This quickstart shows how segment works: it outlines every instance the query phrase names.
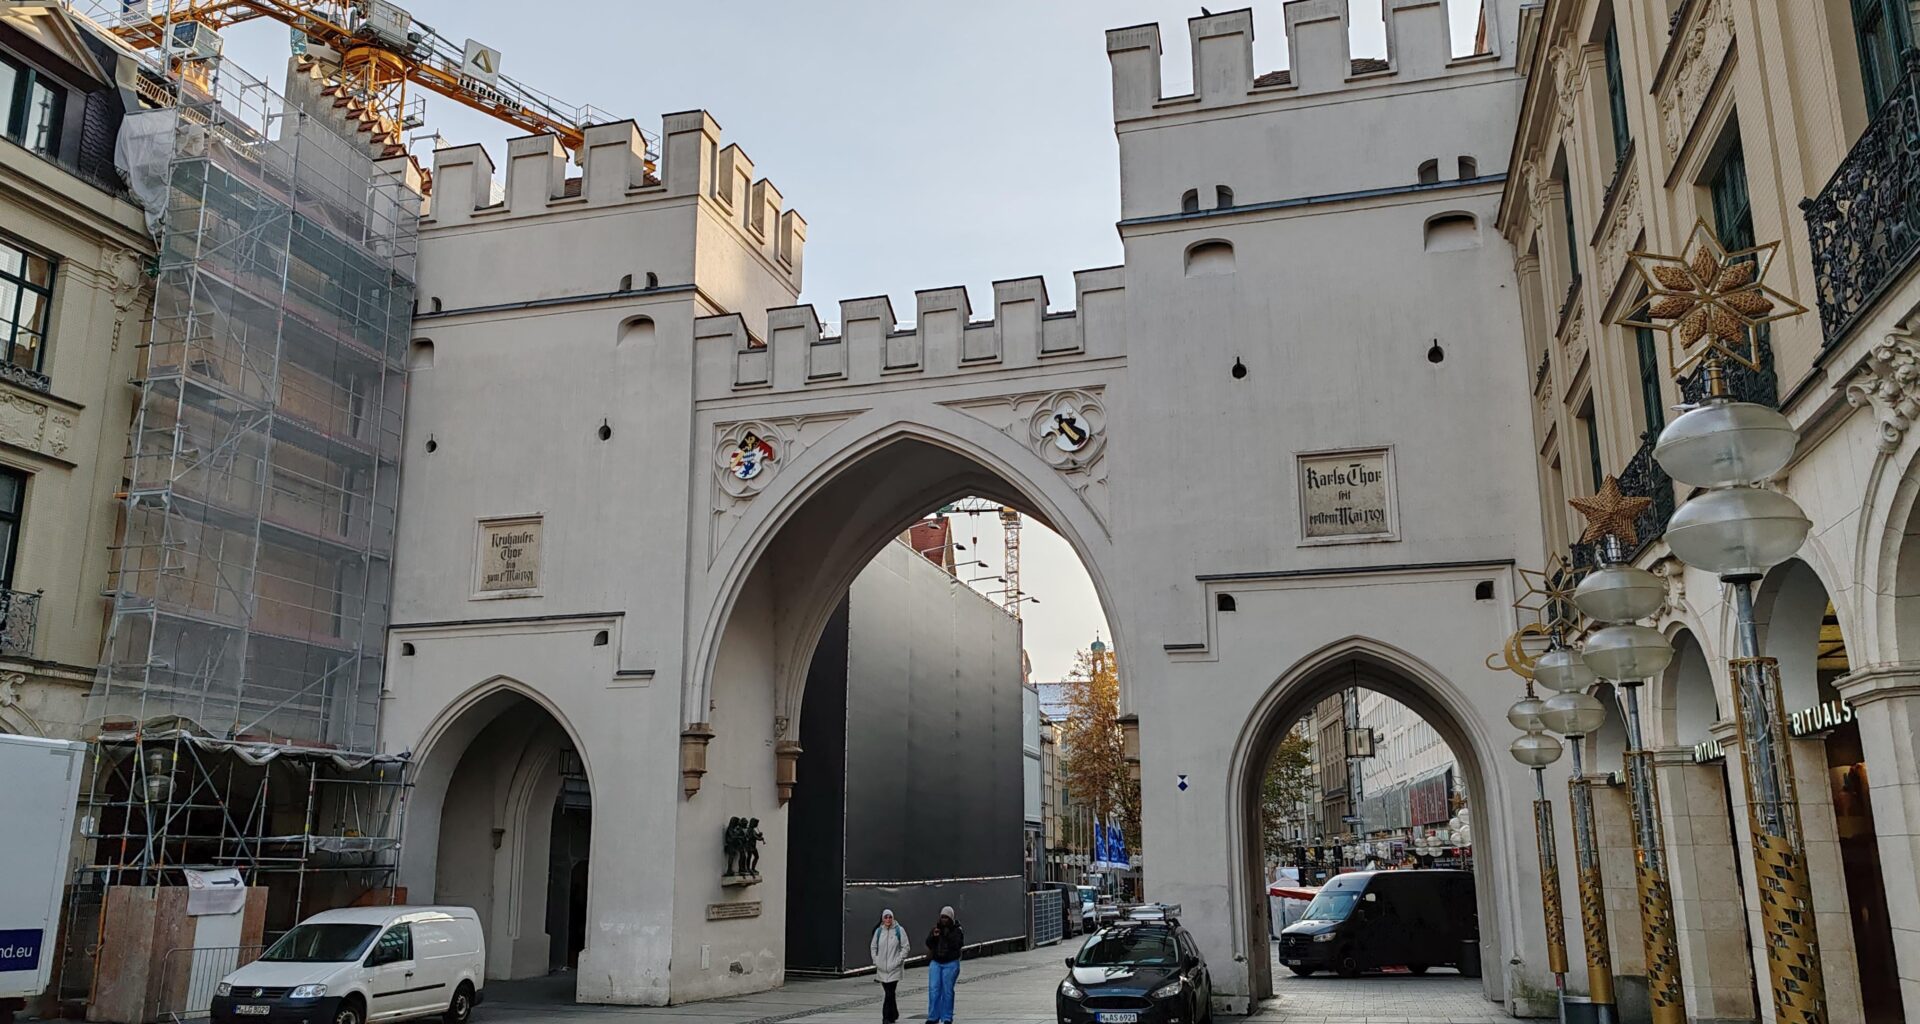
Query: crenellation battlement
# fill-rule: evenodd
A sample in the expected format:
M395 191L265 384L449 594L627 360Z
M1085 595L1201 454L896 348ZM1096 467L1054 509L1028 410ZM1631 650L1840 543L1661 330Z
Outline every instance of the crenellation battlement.
M444 228L485 220L510 220L581 210L698 197L739 230L743 243L759 251L797 290L801 275L807 221L795 210L786 209L783 194L769 179L755 176L753 162L738 144L721 145L721 127L707 112L695 109L663 116L658 177L648 172L648 141L633 120L587 127L577 156L580 174L570 179L567 152L557 136L544 133L508 140L501 199L495 201L495 166L485 148L476 144L443 147L434 152L433 191L424 228Z
M808 303L767 310L765 339L755 337L740 314L702 317L695 324L700 397L706 399L764 390L803 390L839 384L870 383L890 378L964 374L997 369L1030 367L1057 360L1115 355L1121 351L1123 270L1117 267L1076 272L1076 310L1049 313L1045 280L1037 276L993 282L993 319L974 321L970 295L963 285L916 291L914 324L901 326L889 298L883 294L840 301L838 334L826 334L814 306Z
M1177 111L1202 110L1291 95L1312 95L1386 83L1415 82L1483 70L1488 64L1511 65L1511 56L1502 54L1502 44L1517 28L1519 0L1484 0L1490 52L1454 59L1449 29L1449 5L1470 0L1379 0L1385 24L1387 59L1355 58L1351 52L1349 4L1366 0L1287 0L1282 10L1291 68L1259 76L1253 62L1254 16L1250 9L1205 14L1188 19L1193 89L1184 96L1163 96L1160 26L1147 24L1109 30L1106 41L1113 78L1114 117L1118 123Z

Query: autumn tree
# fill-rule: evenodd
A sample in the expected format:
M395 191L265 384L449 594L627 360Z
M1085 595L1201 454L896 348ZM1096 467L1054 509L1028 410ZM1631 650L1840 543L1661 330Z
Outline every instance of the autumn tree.
M1130 778L1119 717L1119 684L1114 653L1097 640L1091 650L1079 652L1075 668L1062 685L1067 717L1062 728L1060 768L1073 801L1090 807L1098 819L1120 823L1131 851L1139 851L1139 785Z
M1265 849L1272 855L1287 846L1285 838L1293 826L1305 824L1312 820L1311 799L1316 791L1313 778L1312 741L1297 730L1289 730L1277 745L1263 780L1261 798L1262 830Z

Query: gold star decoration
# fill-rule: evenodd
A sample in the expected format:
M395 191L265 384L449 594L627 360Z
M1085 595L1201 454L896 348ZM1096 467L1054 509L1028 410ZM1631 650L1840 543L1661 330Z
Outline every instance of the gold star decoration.
M1599 490L1590 497L1569 499L1568 504L1584 516L1589 524L1580 539L1580 543L1596 543L1610 535L1618 538L1630 550L1638 541L1635 520L1653 503L1650 498L1625 496L1620 492L1618 477L1608 476Z
M1727 251L1704 220L1699 220L1679 257L1634 250L1627 257L1646 285L1646 304L1614 321L1619 325L1659 330L1667 335L1670 361L1675 376L1686 374L1704 359L1721 355L1757 372L1759 367L1757 330L1761 325L1805 313L1806 308L1762 282L1781 244L1777 241L1733 252Z
M1578 635L1585 628L1585 618L1571 598L1583 574L1574 568L1564 556L1557 556L1548 562L1543 570L1533 570L1522 567L1518 570L1527 589L1513 603L1514 609L1533 614L1538 622L1551 633L1557 632L1564 636Z

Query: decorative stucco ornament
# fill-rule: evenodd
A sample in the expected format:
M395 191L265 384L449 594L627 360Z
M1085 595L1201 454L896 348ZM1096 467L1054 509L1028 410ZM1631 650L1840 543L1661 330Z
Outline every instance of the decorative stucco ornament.
M1879 418L1878 449L1883 452L1894 452L1901 444L1907 431L1920 415L1920 351L1911 335L1891 334L1880 344L1875 346L1846 387L1846 396L1849 404L1857 408L1871 407Z
M729 455L729 468L734 477L742 481L751 481L760 475L766 467L778 458L773 444L752 430L747 430Z
M1104 446L1105 413L1098 397L1090 392L1074 390L1052 394L1043 401L1030 419L1030 433L1036 452L1057 470L1088 466L1097 458Z
M1763 282L1781 243L1776 241L1729 253L1703 219L1695 225L1683 251L1677 256L1638 251L1629 253L1629 260L1647 287L1646 306L1615 321L1619 325L1661 331L1667 335L1674 375L1683 375L1703 360L1723 357L1760 372L1757 331L1761 325L1805 313L1805 308Z

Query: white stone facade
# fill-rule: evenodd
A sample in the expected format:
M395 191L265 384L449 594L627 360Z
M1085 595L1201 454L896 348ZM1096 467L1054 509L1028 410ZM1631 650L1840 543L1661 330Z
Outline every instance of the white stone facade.
M1269 986L1256 797L1267 746L1351 674L1421 713L1460 755L1484 844L1481 916L1487 996L1520 1011L1544 1010L1529 815L1530 783L1505 755L1504 684L1488 678L1483 660L1514 627L1512 566L1540 559L1511 252L1491 229L1520 86L1513 69L1517 5L1492 3L1491 53L1450 61L1441 0L1393 0L1388 66L1354 76L1340 3L1289 3L1290 81L1255 85L1247 11L1192 19L1197 95L1162 97L1157 26L1110 32L1126 265L1078 273L1072 312L1052 311L1040 278L1002 280L977 312L964 288L922 290L905 328L885 297L840 302L838 336L824 335L814 306L795 306L806 226L705 113L666 117L658 183L646 179L632 125L593 128L577 188L551 138L510 143L503 202L488 205L493 166L478 146L440 150L420 258L420 300L383 746L420 757L402 880L424 893L450 870L437 830L449 781L467 744L507 700L545 709L579 752L594 786L594 850L612 869L593 872L579 997L610 1002L676 1002L762 989L782 980L783 800L807 658L826 616L859 569L909 522L944 500L977 493L1037 517L1075 546L1101 595L1142 733L1146 883L1154 897L1182 903L1230 1007ZM767 833L758 917L718 920L720 832L730 816L751 814ZM475 576L488 521L538 522L537 579L503 597L481 591Z

